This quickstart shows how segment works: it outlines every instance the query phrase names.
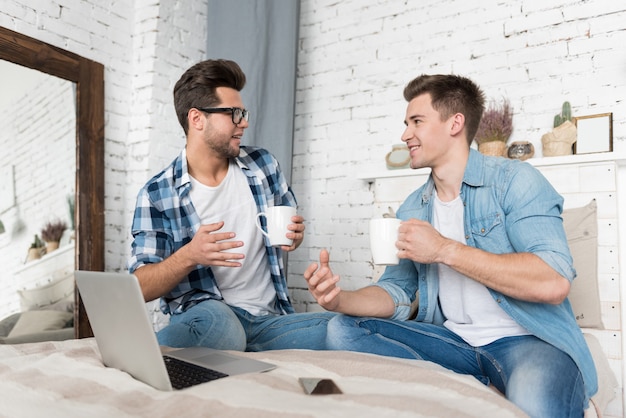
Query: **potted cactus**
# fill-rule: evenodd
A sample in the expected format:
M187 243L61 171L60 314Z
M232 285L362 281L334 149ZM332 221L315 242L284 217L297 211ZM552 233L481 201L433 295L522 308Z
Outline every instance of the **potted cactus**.
M543 156L554 156L569 155L573 153L573 145L576 141L577 135L577 130L575 124L570 120L572 119L571 104L566 100L562 106L561 113L554 116L553 127L552 131L542 136Z
M45 250L45 243L40 239L39 235L35 234L33 241L30 246L27 256L26 261L27 262L41 258Z
M571 122L572 115L571 112L571 104L567 101L565 101L562 106L562 108L561 113L554 116L554 120L553 127L556 128L568 121Z

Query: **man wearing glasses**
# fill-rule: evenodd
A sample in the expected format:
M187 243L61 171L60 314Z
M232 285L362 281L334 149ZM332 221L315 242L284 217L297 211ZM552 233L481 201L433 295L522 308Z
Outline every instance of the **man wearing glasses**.
M296 200L273 155L264 149L241 145L249 114L243 105L240 93L245 84L245 75L235 62L226 60L207 60L194 65L183 74L174 87L174 104L178 119L186 135L186 146L172 163L149 181L139 192L132 227L132 254L128 264L129 271L137 276L146 302L159 298L162 312L170 315L170 324L156 333L159 343L171 347L205 346L220 349L253 351L296 348L325 349L326 324L333 314L328 312L295 314L289 298L282 257L284 251L293 251L302 243L305 228L302 216L293 216L287 237L294 240L292 246L272 247L255 226L256 214L272 206L285 205L296 206Z

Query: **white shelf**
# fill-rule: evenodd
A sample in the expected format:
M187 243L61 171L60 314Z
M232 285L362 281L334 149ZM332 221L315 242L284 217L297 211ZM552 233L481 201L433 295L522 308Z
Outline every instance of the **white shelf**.
M45 255L39 259L31 261L18 268L13 271L13 276L15 283L17 289L28 289L43 285L72 273L74 269L75 247L73 242Z
M532 165L538 167L569 165L610 161L614 161L620 166L626 165L626 154L622 153L609 152L607 153L597 153L574 155L552 157L532 158L525 161ZM424 175L430 173L430 168L413 169L409 169L382 170L378 169L372 170L365 170L365 174L356 177L367 182L372 182L378 179L384 178L405 177Z

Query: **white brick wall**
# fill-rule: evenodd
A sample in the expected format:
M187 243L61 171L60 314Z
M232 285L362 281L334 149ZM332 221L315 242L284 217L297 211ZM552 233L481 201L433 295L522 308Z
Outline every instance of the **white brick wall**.
M374 215L373 195L367 184L356 177L373 169L384 169L384 157L393 144L399 143L406 104L402 97L402 89L407 82L421 73L454 73L468 76L480 84L489 99L509 98L514 108L514 132L510 141L529 140L535 145L536 156L542 156L540 136L550 130L554 115L560 112L562 101L569 100L577 116L613 112L614 149L624 148L626 125L623 100L626 95L626 79L623 68L626 57L626 6L618 2L545 0L503 3L490 0L421 2L358 0L330 1L302 0L293 173L293 186L307 223L307 236L301 248L290 256L289 279L293 297L301 310L312 309L301 275L308 263L316 258L321 248L328 248L337 271L342 274L343 288L359 287L377 275L370 263L365 221Z

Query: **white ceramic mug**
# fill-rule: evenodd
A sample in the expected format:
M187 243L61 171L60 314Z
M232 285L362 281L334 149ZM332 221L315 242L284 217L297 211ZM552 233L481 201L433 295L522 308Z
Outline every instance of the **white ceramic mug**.
M292 224L291 218L296 215L297 211L295 207L289 206L276 206L272 207L268 207L266 212L257 213L256 220L256 226L265 236L269 238L270 245L275 246L291 246L294 241L286 237L286 233L290 232L287 228L289 224ZM261 216L266 218L267 231L264 230L261 224Z
M370 220L369 228L370 234L370 246L374 264L381 265L395 265L399 263L398 250L395 245L398 238L398 229L402 220L395 218L378 218Z

